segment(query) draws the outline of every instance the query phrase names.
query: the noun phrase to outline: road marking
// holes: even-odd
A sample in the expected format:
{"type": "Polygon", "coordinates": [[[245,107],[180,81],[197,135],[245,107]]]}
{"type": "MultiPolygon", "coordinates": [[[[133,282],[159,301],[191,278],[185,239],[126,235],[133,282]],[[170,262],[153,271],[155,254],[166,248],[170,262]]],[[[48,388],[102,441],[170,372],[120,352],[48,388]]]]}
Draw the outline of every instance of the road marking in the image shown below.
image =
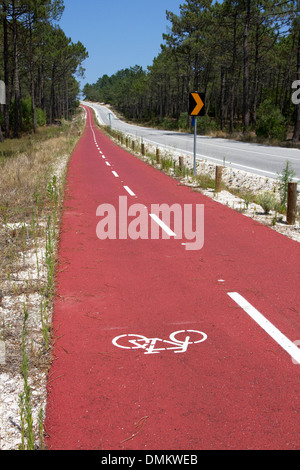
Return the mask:
{"type": "Polygon", "coordinates": [[[119,176],[116,171],[112,171],[113,175],[118,178],[119,176]]]}
{"type": "Polygon", "coordinates": [[[246,300],[238,293],[227,293],[257,324],[262,327],[264,331],[268,333],[299,365],[300,363],[300,350],[295,343],[291,341],[284,335],[268,320],[246,300]]]}
{"type": "Polygon", "coordinates": [[[107,166],[111,166],[109,162],[105,161],[107,162],[105,162],[107,166]]]}
{"type": "Polygon", "coordinates": [[[124,186],[124,188],[131,196],[135,196],[135,194],[128,186],[124,186]]]}
{"type": "Polygon", "coordinates": [[[159,218],[156,214],[150,214],[150,216],[165,232],[170,236],[175,236],[176,238],[176,234],[160,219],[159,218]]]}
{"type": "Polygon", "coordinates": [[[193,330],[182,330],[171,333],[169,336],[169,341],[161,338],[154,337],[149,338],[145,336],[137,334],[125,334],[115,337],[112,341],[114,346],[124,349],[141,349],[145,351],[144,354],[156,354],[162,351],[172,350],[176,353],[185,353],[189,345],[201,343],[207,340],[207,335],[201,331],[193,330]],[[191,342],[191,335],[195,339],[191,342]],[[164,347],[156,347],[157,344],[164,347]]]}
{"type": "MultiPolygon", "coordinates": [[[[269,157],[267,156],[278,158],[282,158],[282,156],[280,155],[269,153],[264,152],[260,152],[256,150],[252,150],[240,147],[240,151],[243,152],[256,154],[265,156],[269,157]]],[[[207,141],[203,142],[203,145],[213,146],[214,147],[221,148],[224,150],[238,150],[236,149],[238,148],[225,145],[223,143],[220,145],[215,144],[217,143],[209,143],[207,141]]],[[[290,156],[289,155],[288,159],[299,161],[299,158],[294,158],[290,156]]]]}

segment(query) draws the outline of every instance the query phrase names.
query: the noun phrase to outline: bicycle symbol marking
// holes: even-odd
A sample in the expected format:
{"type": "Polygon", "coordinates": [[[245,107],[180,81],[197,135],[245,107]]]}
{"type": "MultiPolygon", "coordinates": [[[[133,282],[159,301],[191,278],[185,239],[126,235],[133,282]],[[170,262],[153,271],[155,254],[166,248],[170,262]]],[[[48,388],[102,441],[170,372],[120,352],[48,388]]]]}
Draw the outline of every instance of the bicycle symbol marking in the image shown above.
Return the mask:
{"type": "Polygon", "coordinates": [[[145,354],[159,354],[161,351],[172,350],[176,353],[182,353],[186,352],[189,345],[201,343],[207,339],[207,335],[201,331],[193,330],[180,330],[169,334],[169,340],[153,337],[155,338],[149,338],[145,336],[137,334],[126,334],[115,337],[112,342],[115,346],[124,349],[136,350],[137,349],[143,349],[145,354]],[[157,347],[157,343],[162,343],[165,347],[157,347]]]}

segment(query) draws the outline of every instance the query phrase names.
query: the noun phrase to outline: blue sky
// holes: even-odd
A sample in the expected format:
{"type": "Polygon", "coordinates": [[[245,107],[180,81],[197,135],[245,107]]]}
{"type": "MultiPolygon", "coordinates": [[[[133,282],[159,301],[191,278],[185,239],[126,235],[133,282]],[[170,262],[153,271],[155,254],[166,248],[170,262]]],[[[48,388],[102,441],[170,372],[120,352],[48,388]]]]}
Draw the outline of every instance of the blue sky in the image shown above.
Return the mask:
{"type": "Polygon", "coordinates": [[[153,60],[160,52],[160,46],[163,42],[162,34],[166,32],[169,24],[166,18],[166,10],[179,14],[179,5],[184,3],[185,0],[64,0],[65,8],[63,15],[59,23],[67,37],[71,38],[73,42],[81,41],[89,53],[89,58],[84,62],[85,74],[85,79],[80,82],[82,86],[86,83],[95,83],[97,79],[105,74],[111,75],[122,69],[136,65],[140,65],[144,68],[152,64],[153,60]]]}

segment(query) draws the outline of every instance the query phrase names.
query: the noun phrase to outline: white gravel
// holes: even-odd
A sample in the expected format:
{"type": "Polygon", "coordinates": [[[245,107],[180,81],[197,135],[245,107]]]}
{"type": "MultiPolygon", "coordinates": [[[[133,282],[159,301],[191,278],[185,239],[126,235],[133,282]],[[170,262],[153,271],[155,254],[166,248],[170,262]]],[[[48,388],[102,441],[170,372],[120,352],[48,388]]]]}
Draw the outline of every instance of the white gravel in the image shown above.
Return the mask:
{"type": "MultiPolygon", "coordinates": [[[[240,212],[244,215],[252,218],[265,225],[269,226],[274,230],[300,243],[300,194],[298,194],[297,211],[298,215],[298,219],[293,226],[286,224],[286,215],[276,214],[272,210],[267,216],[260,205],[252,203],[246,204],[245,200],[233,194],[228,190],[224,190],[218,193],[211,189],[202,189],[198,188],[201,193],[211,198],[220,203],[240,212]],[[277,215],[277,221],[273,226],[275,214],[277,215]]],[[[267,191],[274,192],[277,197],[278,201],[280,200],[278,179],[267,178],[253,173],[235,169],[225,164],[222,171],[222,180],[229,189],[243,191],[250,191],[255,194],[258,194],[267,191]]],[[[161,157],[165,157],[171,158],[177,163],[180,156],[184,157],[184,165],[193,170],[193,157],[188,155],[184,155],[174,149],[173,151],[164,147],[159,147],[161,157]]],[[[216,165],[208,160],[197,160],[197,166],[196,170],[197,174],[206,174],[215,179],[216,165]]],[[[186,177],[181,179],[182,183],[196,188],[198,186],[193,182],[191,177],[186,177]]],[[[148,151],[155,155],[157,146],[146,145],[148,151]]],[[[140,153],[139,157],[152,164],[151,158],[142,156],[140,153]]],[[[174,173],[172,169],[169,172],[172,177],[174,173]]],[[[156,162],[154,166],[161,167],[156,162]]],[[[297,188],[300,190],[300,183],[297,188]]]]}
{"type": "MultiPolygon", "coordinates": [[[[0,296],[0,450],[18,450],[22,440],[20,405],[20,395],[24,393],[24,381],[21,371],[20,356],[22,337],[22,328],[24,320],[24,304],[28,312],[26,343],[26,349],[31,362],[28,383],[31,394],[31,409],[35,439],[35,447],[39,449],[39,414],[41,410],[44,418],[47,398],[46,385],[47,378],[41,355],[42,347],[44,343],[41,318],[41,304],[43,297],[34,286],[45,283],[47,274],[45,242],[44,238],[37,238],[37,247],[27,249],[26,253],[21,253],[17,271],[10,274],[9,279],[2,283],[2,291],[17,292],[29,290],[29,293],[0,296]]],[[[53,172],[59,179],[63,177],[69,159],[69,155],[63,155],[58,160],[53,172]]],[[[22,227],[23,223],[8,223],[1,229],[10,231],[22,227]]],[[[45,230],[46,222],[41,220],[38,223],[41,228],[45,230]]],[[[51,311],[48,310],[49,319],[51,324],[51,311]]]]}

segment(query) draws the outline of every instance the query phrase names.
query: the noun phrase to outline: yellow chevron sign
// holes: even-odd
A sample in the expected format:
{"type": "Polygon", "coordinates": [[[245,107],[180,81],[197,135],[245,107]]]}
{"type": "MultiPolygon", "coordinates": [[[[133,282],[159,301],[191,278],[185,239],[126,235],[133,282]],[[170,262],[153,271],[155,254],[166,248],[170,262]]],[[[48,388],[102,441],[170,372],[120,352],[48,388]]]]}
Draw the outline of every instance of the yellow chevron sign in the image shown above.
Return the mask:
{"type": "Polygon", "coordinates": [[[195,93],[190,93],[189,104],[189,115],[192,116],[203,116],[205,113],[205,94],[203,93],[193,92],[195,93]]]}

